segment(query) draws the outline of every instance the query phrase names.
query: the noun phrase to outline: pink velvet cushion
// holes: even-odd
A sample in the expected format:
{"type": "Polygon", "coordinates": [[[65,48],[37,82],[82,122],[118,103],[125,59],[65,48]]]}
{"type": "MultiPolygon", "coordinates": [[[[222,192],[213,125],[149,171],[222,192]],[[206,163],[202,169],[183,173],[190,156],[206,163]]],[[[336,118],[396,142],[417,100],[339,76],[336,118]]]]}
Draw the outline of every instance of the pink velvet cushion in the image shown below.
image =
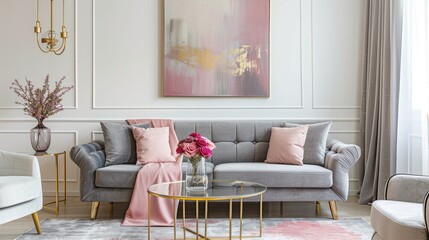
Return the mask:
{"type": "Polygon", "coordinates": [[[271,132],[271,136],[267,156],[266,163],[277,163],[284,164],[303,165],[304,145],[308,129],[308,125],[303,125],[293,128],[283,128],[273,127],[271,132]]]}
{"type": "Polygon", "coordinates": [[[136,142],[137,160],[136,165],[143,165],[149,163],[171,162],[175,162],[175,158],[171,154],[171,149],[169,143],[169,127],[151,128],[142,128],[132,127],[133,136],[136,142]]]}

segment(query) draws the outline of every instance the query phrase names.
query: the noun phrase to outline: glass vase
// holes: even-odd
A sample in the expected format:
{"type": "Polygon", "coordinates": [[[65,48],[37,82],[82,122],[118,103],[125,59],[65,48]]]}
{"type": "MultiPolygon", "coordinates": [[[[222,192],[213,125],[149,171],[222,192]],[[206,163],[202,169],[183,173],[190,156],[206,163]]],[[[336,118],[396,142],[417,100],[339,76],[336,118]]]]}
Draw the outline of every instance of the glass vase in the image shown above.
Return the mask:
{"type": "Polygon", "coordinates": [[[43,121],[40,121],[37,126],[31,129],[30,134],[31,145],[36,152],[46,152],[48,149],[50,145],[51,139],[51,133],[50,129],[45,126],[44,127],[43,121]]]}
{"type": "Polygon", "coordinates": [[[186,170],[186,190],[192,192],[201,192],[206,190],[208,186],[208,179],[206,169],[205,158],[203,157],[192,157],[188,159],[186,170]]]}

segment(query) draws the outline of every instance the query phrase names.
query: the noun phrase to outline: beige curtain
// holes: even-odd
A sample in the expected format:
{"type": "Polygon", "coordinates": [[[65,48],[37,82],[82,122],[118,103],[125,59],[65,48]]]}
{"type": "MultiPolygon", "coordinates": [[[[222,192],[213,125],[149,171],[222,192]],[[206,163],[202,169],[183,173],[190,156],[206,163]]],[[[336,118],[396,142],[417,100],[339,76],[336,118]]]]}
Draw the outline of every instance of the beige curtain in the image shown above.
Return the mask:
{"type": "Polygon", "coordinates": [[[366,62],[362,91],[361,132],[361,140],[362,154],[363,158],[360,162],[360,171],[359,178],[361,186],[359,203],[364,204],[369,203],[377,199],[382,199],[384,194],[385,183],[392,174],[395,173],[396,163],[395,155],[396,145],[396,134],[398,95],[398,89],[400,58],[401,49],[399,48],[402,37],[401,0],[368,0],[368,10],[366,44],[366,62]]]}

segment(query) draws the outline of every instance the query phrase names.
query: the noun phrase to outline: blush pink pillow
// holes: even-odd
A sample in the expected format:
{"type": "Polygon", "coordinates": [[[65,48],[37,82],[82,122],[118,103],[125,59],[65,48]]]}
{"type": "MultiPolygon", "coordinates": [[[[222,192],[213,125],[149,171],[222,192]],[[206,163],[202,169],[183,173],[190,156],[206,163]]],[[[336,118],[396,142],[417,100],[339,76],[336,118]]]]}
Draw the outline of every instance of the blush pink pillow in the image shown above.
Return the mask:
{"type": "Polygon", "coordinates": [[[267,156],[266,163],[277,163],[284,164],[303,165],[304,145],[309,125],[303,125],[293,128],[283,128],[273,127],[271,132],[271,136],[267,156]]]}
{"type": "Polygon", "coordinates": [[[171,149],[169,143],[169,127],[153,128],[142,128],[132,127],[132,131],[134,138],[136,142],[137,160],[136,165],[143,165],[149,163],[175,162],[175,158],[171,154],[171,149]]]}

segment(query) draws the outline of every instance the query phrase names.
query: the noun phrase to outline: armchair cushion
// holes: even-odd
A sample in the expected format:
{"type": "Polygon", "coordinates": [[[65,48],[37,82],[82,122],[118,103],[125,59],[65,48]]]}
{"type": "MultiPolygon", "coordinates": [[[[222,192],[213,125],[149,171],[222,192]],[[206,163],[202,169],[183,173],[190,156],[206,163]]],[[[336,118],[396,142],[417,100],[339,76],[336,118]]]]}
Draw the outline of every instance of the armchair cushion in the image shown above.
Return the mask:
{"type": "Polygon", "coordinates": [[[372,204],[371,213],[371,224],[381,239],[396,240],[412,239],[414,240],[427,239],[426,227],[424,221],[422,208],[423,208],[422,204],[418,203],[384,200],[377,200],[372,204]]]}
{"type": "Polygon", "coordinates": [[[40,196],[41,190],[40,179],[34,177],[24,176],[2,176],[0,179],[0,209],[22,203],[36,198],[40,196]]]}

